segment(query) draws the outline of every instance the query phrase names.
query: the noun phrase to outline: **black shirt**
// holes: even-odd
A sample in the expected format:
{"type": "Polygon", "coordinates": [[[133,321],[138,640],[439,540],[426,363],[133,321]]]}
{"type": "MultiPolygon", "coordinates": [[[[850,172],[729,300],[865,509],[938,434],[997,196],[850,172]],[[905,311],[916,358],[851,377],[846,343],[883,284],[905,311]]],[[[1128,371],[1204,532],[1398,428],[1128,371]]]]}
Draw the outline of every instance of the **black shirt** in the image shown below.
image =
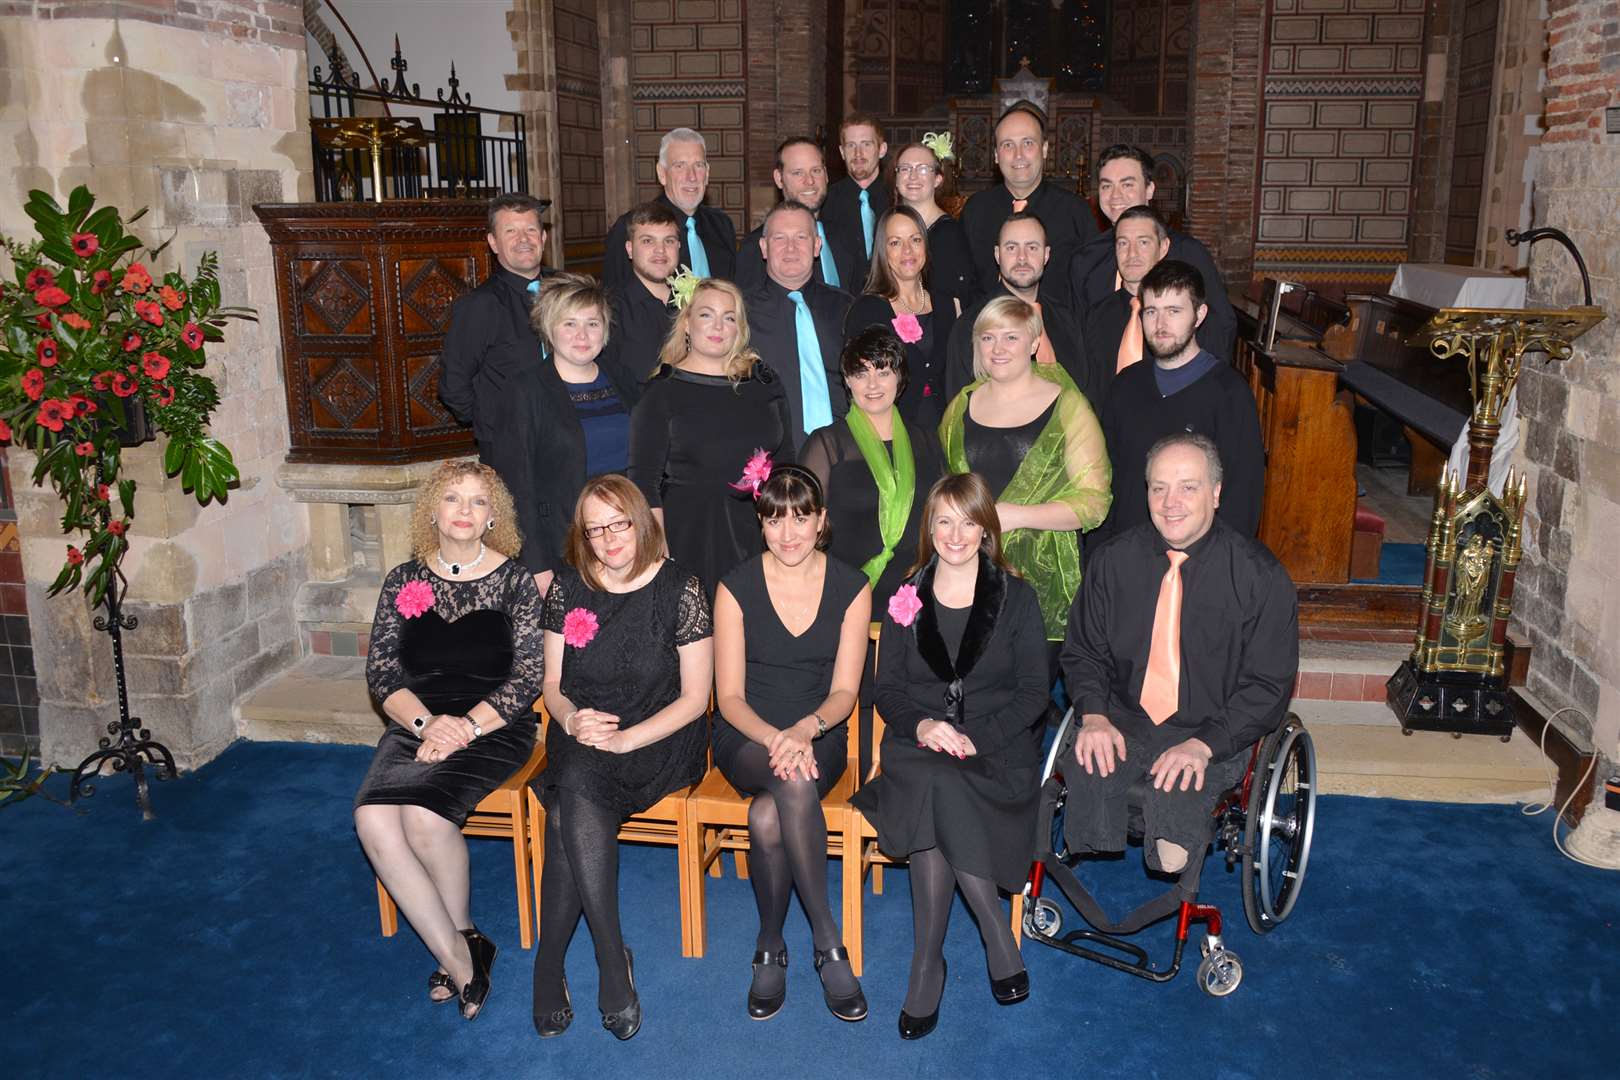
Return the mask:
{"type": "MultiPolygon", "coordinates": [[[[956,319],[954,301],[931,286],[930,293],[932,312],[915,317],[923,334],[919,341],[904,343],[908,384],[896,403],[909,424],[937,427],[947,400],[945,394],[947,350],[956,319]]],[[[873,325],[894,330],[895,313],[891,301],[872,293],[855,298],[845,322],[845,341],[873,325]]]]}
{"type": "MultiPolygon", "coordinates": [[[[834,247],[840,268],[846,265],[861,267],[869,266],[871,255],[867,249],[860,208],[861,187],[853,178],[846,176],[831,185],[821,209],[820,217],[825,226],[829,241],[834,247]]],[[[892,205],[892,195],[880,176],[874,179],[866,189],[874,223],[892,205]]],[[[864,273],[860,282],[844,281],[843,286],[847,291],[859,292],[864,285],[864,273]]],[[[873,236],[873,251],[878,247],[878,237],[873,236]]]]}
{"type": "MultiPolygon", "coordinates": [[[[1181,609],[1179,707],[1162,725],[1183,738],[1197,738],[1208,745],[1216,762],[1238,755],[1278,726],[1287,709],[1298,667],[1297,593],[1284,568],[1261,542],[1237,534],[1217,517],[1208,533],[1188,547],[1180,572],[1183,594],[1181,609]]],[[[1166,543],[1150,522],[1136,526],[1091,551],[1080,590],[1071,609],[1060,662],[1076,712],[1102,714],[1125,733],[1152,734],[1156,728],[1139,705],[1160,585],[1169,564],[1166,543]]]]}
{"type": "MultiPolygon", "coordinates": [[[[1098,233],[1090,205],[1071,191],[1044,180],[1031,192],[1025,210],[1041,219],[1051,251],[1043,280],[1055,296],[1068,300],[1070,296],[1069,274],[1071,261],[1080,248],[1098,233]]],[[[1002,223],[1013,213],[1013,196],[1004,183],[972,195],[963,211],[962,220],[982,292],[993,292],[1000,272],[993,258],[1002,223]]]]}
{"type": "Polygon", "coordinates": [[[947,213],[942,213],[927,230],[927,271],[930,288],[958,300],[964,311],[978,300],[982,294],[973,257],[962,224],[947,213]]]}
{"type": "Polygon", "coordinates": [[[1055,398],[1038,417],[1024,424],[1013,427],[995,427],[981,424],[972,417],[970,408],[964,411],[963,449],[970,469],[982,477],[998,500],[1005,491],[1034,444],[1051,419],[1057,403],[1055,398]]]}
{"type": "MultiPolygon", "coordinates": [[[[745,237],[738,252],[735,283],[746,293],[768,279],[761,247],[764,227],[762,223],[745,237]]],[[[867,277],[867,264],[864,258],[853,260],[850,253],[830,244],[825,245],[831,252],[840,283],[838,287],[853,294],[863,291],[867,277]]],[[[822,258],[818,255],[814,261],[813,277],[815,281],[826,285],[822,258]]],[[[828,226],[818,218],[824,232],[828,226]]]]}
{"type": "MultiPolygon", "coordinates": [[[[1094,359],[1093,376],[1097,386],[1097,396],[1088,395],[1100,417],[1106,405],[1108,394],[1114,380],[1120,345],[1132,321],[1131,294],[1122,287],[1091,306],[1085,314],[1084,337],[1094,359]]],[[[1151,362],[1144,349],[1145,362],[1151,362]]]]}
{"type": "MultiPolygon", "coordinates": [[[[744,293],[753,347],[781,384],[790,410],[793,445],[796,451],[806,439],[796,320],[796,307],[785,288],[768,277],[763,283],[744,293]]],[[[848,410],[848,395],[841,375],[840,356],[844,340],[844,323],[852,301],[848,293],[826,286],[813,277],[800,290],[814,321],[823,362],[831,415],[835,421],[848,410]]]]}
{"type": "MultiPolygon", "coordinates": [[[[735,226],[730,215],[705,203],[698,206],[692,217],[708,261],[711,277],[733,280],[736,268],[736,241],[735,226]]],[[[629,280],[634,280],[634,272],[625,250],[630,212],[625,212],[612,226],[604,242],[602,283],[611,290],[622,289],[629,280]]],[[[680,254],[679,265],[691,266],[691,257],[687,236],[687,214],[674,204],[665,193],[661,192],[655,199],[673,212],[679,221],[680,254]]]]}
{"type": "MultiPolygon", "coordinates": [[[[1228,298],[1224,281],[1207,247],[1196,238],[1173,230],[1166,258],[1184,261],[1199,270],[1204,282],[1208,313],[1198,332],[1199,344],[1227,363],[1232,359],[1236,330],[1236,317],[1228,298]]],[[[1086,244],[1071,260],[1071,279],[1074,308],[1085,315],[1116,291],[1117,262],[1114,250],[1114,234],[1111,228],[1086,244]]]]}
{"type": "Polygon", "coordinates": [[[657,366],[659,353],[677,312],[672,304],[660,301],[632,271],[628,281],[621,286],[610,291],[613,324],[606,350],[620,367],[630,373],[639,381],[646,381],[657,366]]]}

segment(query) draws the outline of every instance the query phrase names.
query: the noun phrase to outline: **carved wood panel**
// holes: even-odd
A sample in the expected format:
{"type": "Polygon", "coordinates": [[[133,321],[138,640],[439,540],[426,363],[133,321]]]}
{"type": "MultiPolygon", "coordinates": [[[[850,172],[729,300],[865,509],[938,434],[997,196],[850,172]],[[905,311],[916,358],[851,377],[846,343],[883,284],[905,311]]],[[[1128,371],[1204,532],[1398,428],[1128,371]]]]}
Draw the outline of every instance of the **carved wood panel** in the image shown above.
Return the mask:
{"type": "Polygon", "coordinates": [[[374,288],[368,263],[358,259],[305,258],[297,261],[298,301],[296,308],[300,333],[305,335],[344,337],[369,337],[377,330],[372,312],[374,288]]]}

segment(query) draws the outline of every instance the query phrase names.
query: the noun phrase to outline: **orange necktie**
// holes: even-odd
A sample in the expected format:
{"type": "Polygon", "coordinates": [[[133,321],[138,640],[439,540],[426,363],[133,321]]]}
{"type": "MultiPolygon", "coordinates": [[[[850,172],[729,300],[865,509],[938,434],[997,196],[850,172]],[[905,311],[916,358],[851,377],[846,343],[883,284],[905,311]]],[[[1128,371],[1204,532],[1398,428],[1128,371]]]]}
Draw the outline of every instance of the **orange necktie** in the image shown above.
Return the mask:
{"type": "Polygon", "coordinates": [[[1130,313],[1128,322],[1119,345],[1116,363],[1116,374],[1124,370],[1142,359],[1144,343],[1140,315],[1141,304],[1139,296],[1133,295],[1130,299],[1130,313]]]}
{"type": "Polygon", "coordinates": [[[1180,650],[1180,618],[1182,599],[1180,567],[1188,555],[1183,551],[1171,549],[1166,552],[1169,560],[1169,567],[1162,579],[1155,611],[1147,669],[1144,677],[1140,699],[1141,706],[1155,725],[1160,725],[1177,711],[1179,702],[1180,650]]]}
{"type": "Polygon", "coordinates": [[[1119,272],[1116,270],[1114,277],[1114,291],[1118,291],[1122,286],[1122,278],[1119,272]]]}
{"type": "Polygon", "coordinates": [[[1014,198],[1012,201],[1012,208],[1015,213],[1020,213],[1024,211],[1029,203],[1027,199],[1014,198]]]}
{"type": "MultiPolygon", "coordinates": [[[[1057,360],[1050,340],[1045,330],[1043,316],[1043,327],[1035,355],[1036,362],[1042,364],[1055,364],[1057,360]]],[[[1039,316],[1041,313],[1041,304],[1037,301],[1031,305],[1039,316]]]]}

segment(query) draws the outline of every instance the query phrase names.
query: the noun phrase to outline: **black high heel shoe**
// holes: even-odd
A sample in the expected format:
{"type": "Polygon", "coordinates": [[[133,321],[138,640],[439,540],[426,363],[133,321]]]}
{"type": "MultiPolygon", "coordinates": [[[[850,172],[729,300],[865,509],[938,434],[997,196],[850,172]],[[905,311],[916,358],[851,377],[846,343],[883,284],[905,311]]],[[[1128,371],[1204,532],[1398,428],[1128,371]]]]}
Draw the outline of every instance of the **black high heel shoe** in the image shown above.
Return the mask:
{"type": "Polygon", "coordinates": [[[1009,1006],[1023,1001],[1029,997],[1030,987],[1027,968],[1002,979],[991,978],[990,983],[993,997],[999,1005],[1009,1006]]]}
{"type": "Polygon", "coordinates": [[[434,1004],[441,1004],[457,998],[459,995],[451,978],[447,973],[441,970],[435,970],[428,979],[429,1001],[434,1004]],[[441,988],[450,992],[444,996],[440,997],[434,996],[435,992],[441,988]]]}
{"type": "Polygon", "coordinates": [[[547,1014],[534,1016],[534,1025],[540,1038],[550,1038],[562,1035],[570,1026],[574,1018],[568,986],[565,978],[563,985],[564,1006],[547,1014]]]}
{"type": "Polygon", "coordinates": [[[756,993],[751,984],[747,1004],[749,1018],[762,1021],[772,1018],[783,1006],[786,996],[785,973],[789,963],[787,950],[785,946],[774,953],[768,950],[760,950],[755,953],[752,964],[756,977],[762,967],[779,966],[784,970],[784,981],[782,989],[775,994],[767,995],[756,993]]]}
{"type": "Polygon", "coordinates": [[[630,1039],[639,1031],[643,1019],[641,1005],[635,988],[633,962],[633,956],[627,946],[625,953],[630,985],[631,998],[626,1006],[615,1012],[602,1014],[602,1026],[621,1041],[630,1039]]]}
{"type": "MultiPolygon", "coordinates": [[[[937,1026],[940,1005],[937,1002],[934,1011],[924,1016],[918,1017],[913,1016],[902,1009],[899,1016],[898,1027],[900,1037],[904,1040],[918,1040],[930,1034],[937,1026]]],[[[940,996],[942,1000],[949,969],[942,958],[942,981],[940,996]]]]}
{"type": "Polygon", "coordinates": [[[490,973],[498,950],[495,944],[474,927],[460,931],[468,943],[473,973],[460,995],[460,1007],[463,1017],[469,1021],[476,1019],[481,1012],[491,989],[490,973]]]}
{"type": "MultiPolygon", "coordinates": [[[[848,1022],[857,1022],[865,1019],[868,1013],[868,1005],[859,984],[851,994],[836,996],[827,989],[823,979],[824,998],[829,1011],[838,1019],[848,1022]]],[[[844,946],[839,945],[827,950],[814,950],[813,956],[815,968],[819,974],[825,963],[848,961],[848,953],[844,946]]]]}

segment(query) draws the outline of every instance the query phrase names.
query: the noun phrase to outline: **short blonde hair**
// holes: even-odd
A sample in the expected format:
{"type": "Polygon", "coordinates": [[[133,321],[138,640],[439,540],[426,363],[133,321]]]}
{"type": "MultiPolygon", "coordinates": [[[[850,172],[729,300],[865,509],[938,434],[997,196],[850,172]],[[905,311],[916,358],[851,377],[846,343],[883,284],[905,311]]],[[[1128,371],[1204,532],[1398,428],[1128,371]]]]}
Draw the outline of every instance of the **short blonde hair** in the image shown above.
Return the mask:
{"type": "Polygon", "coordinates": [[[1040,313],[1030,304],[1016,296],[1002,295],[987,302],[975,319],[972,327],[973,349],[973,369],[975,378],[984,378],[986,374],[979,357],[978,336],[986,330],[1014,328],[1023,330],[1034,344],[1041,336],[1045,328],[1040,313]]]}
{"type": "Polygon", "coordinates": [[[483,483],[490,498],[492,526],[482,538],[487,546],[510,558],[515,558],[522,548],[523,538],[517,525],[514,503],[510,491],[493,468],[471,459],[444,461],[420,486],[412,509],[410,535],[412,554],[419,561],[425,562],[439,550],[440,536],[432,518],[447,488],[470,476],[475,476],[483,483]]]}
{"type": "Polygon", "coordinates": [[[690,350],[689,336],[692,314],[700,295],[710,291],[724,293],[732,299],[737,317],[738,334],[731,353],[726,359],[725,374],[734,384],[749,378],[760,357],[750,344],[750,332],[745,304],[740,290],[732,282],[721,279],[708,278],[702,280],[695,289],[690,300],[676,316],[660,351],[657,364],[652,372],[655,376],[662,367],[679,368],[690,350]]]}
{"type": "Polygon", "coordinates": [[[603,346],[607,344],[611,327],[611,307],[606,291],[598,279],[587,275],[568,273],[559,273],[545,278],[538,298],[531,310],[531,325],[549,349],[555,349],[552,330],[564,318],[592,308],[597,310],[603,322],[603,346]]]}

